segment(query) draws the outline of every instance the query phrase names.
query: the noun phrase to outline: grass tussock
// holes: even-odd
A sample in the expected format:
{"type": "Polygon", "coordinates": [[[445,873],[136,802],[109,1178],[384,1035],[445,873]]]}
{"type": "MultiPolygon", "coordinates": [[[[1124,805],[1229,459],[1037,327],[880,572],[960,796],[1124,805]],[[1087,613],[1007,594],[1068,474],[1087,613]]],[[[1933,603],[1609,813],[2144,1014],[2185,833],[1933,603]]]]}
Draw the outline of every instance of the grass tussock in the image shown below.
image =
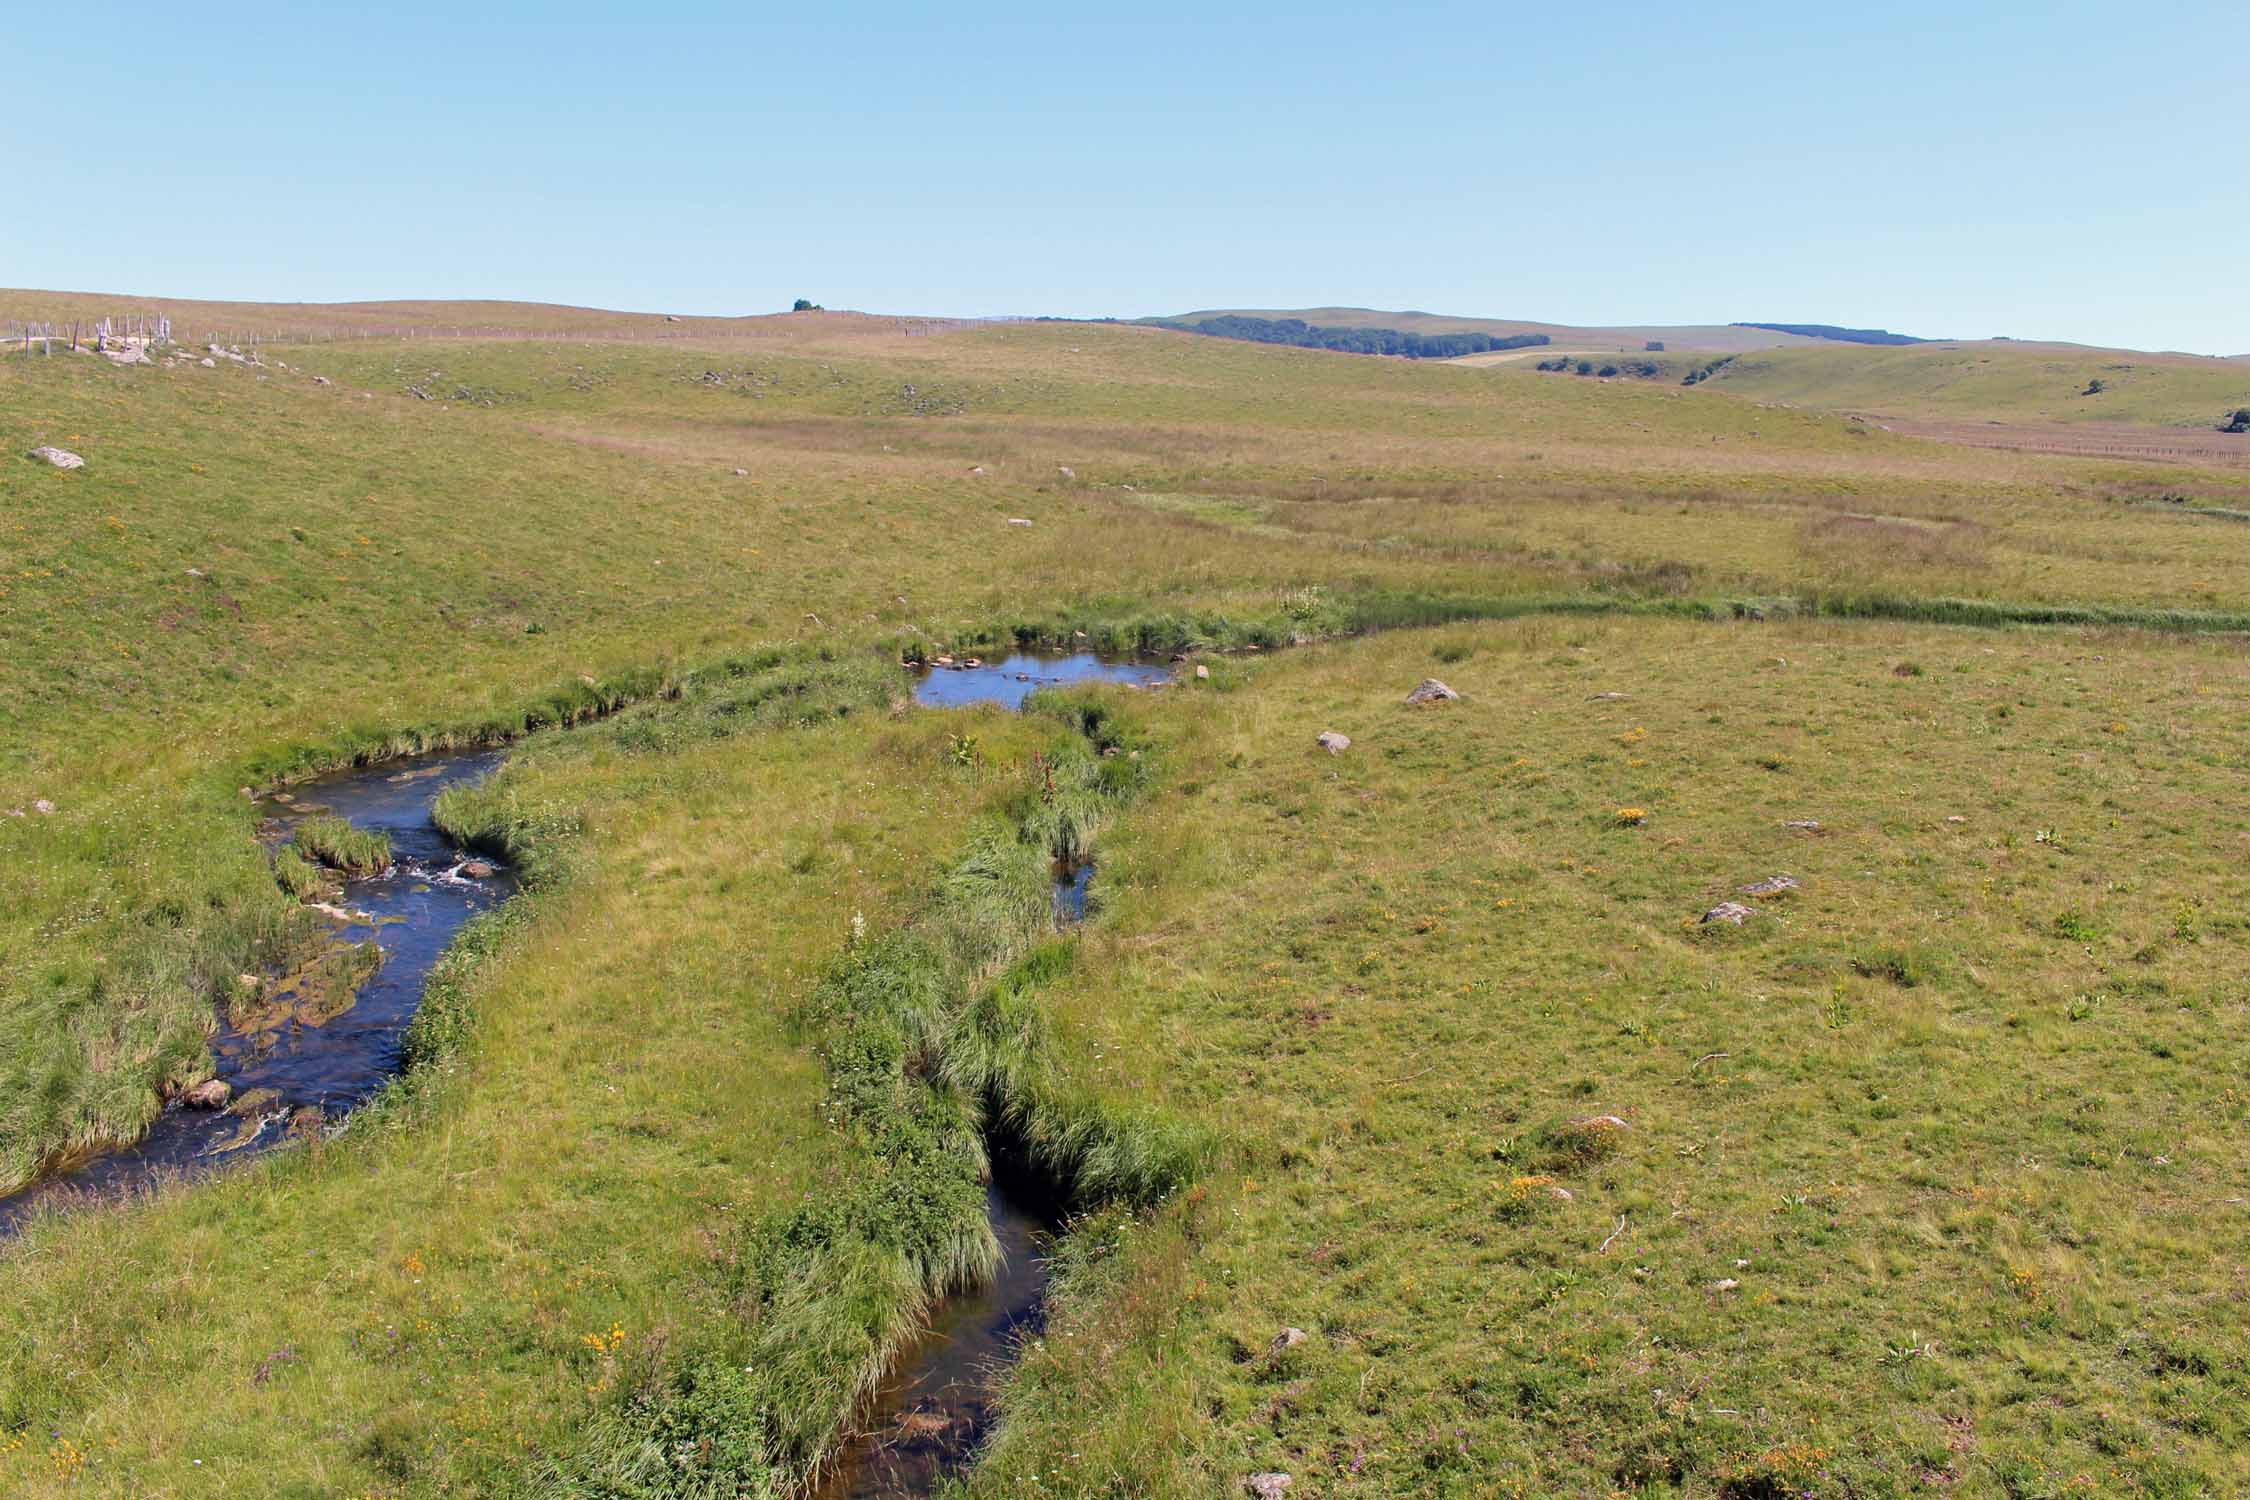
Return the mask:
{"type": "Polygon", "coordinates": [[[329,869],[348,875],[361,876],[379,873],[391,864],[391,852],[387,837],[379,832],[357,829],[341,817],[317,816],[302,820],[295,829],[293,843],[301,856],[329,869]]]}

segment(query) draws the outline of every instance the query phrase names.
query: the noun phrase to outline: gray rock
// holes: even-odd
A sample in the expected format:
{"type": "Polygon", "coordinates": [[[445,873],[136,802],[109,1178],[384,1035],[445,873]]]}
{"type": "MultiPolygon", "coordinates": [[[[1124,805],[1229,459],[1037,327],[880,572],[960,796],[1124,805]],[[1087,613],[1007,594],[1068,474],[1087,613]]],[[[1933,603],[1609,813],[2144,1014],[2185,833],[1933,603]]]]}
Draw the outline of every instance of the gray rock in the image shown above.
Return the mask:
{"type": "Polygon", "coordinates": [[[1739,887],[1738,892],[1760,898],[1768,898],[1798,889],[1799,884],[1795,878],[1786,874],[1779,874],[1739,887]]]}
{"type": "Polygon", "coordinates": [[[1197,680],[1208,680],[1210,676],[1209,668],[1205,665],[1199,664],[1194,667],[1194,675],[1197,680]]]}
{"type": "Polygon", "coordinates": [[[1705,912],[1701,918],[1703,924],[1723,922],[1739,926],[1748,918],[1756,914],[1755,909],[1736,902],[1724,902],[1705,912]]]}
{"type": "Polygon", "coordinates": [[[1461,695],[1437,679],[1426,678],[1406,696],[1405,702],[1413,706],[1458,700],[1461,695]]]}
{"type": "Polygon", "coordinates": [[[85,461],[77,454],[48,445],[42,445],[31,450],[30,456],[43,461],[58,469],[73,470],[83,467],[85,461]]]}
{"type": "Polygon", "coordinates": [[[1293,1326],[1286,1326],[1280,1330],[1270,1342],[1266,1352],[1269,1357],[1276,1356],[1307,1341],[1310,1336],[1303,1330],[1293,1326]]]}
{"type": "Polygon", "coordinates": [[[1016,517],[1008,519],[1007,524],[1012,527],[1030,527],[1034,524],[1031,519],[1016,517]]]}
{"type": "Polygon", "coordinates": [[[747,477],[749,472],[746,468],[737,467],[732,470],[733,477],[747,477]]]}
{"type": "Polygon", "coordinates": [[[1282,1500],[1293,1482],[1292,1476],[1286,1473],[1266,1472],[1247,1476],[1244,1482],[1246,1492],[1257,1500],[1282,1500]]]}
{"type": "Polygon", "coordinates": [[[1322,731],[1316,738],[1316,743],[1332,755],[1337,755],[1350,747],[1351,741],[1347,736],[1335,731],[1322,731]]]}
{"type": "Polygon", "coordinates": [[[1823,826],[1819,820],[1811,819],[1786,820],[1782,826],[1796,831],[1816,833],[1822,831],[1823,826]]]}
{"type": "Polygon", "coordinates": [[[464,877],[470,879],[488,879],[497,873],[497,867],[491,863],[483,860],[472,859],[464,862],[459,866],[459,873],[464,877]]]}
{"type": "Polygon", "coordinates": [[[332,384],[331,378],[323,375],[315,375],[313,378],[313,383],[318,386],[328,386],[332,384]]]}

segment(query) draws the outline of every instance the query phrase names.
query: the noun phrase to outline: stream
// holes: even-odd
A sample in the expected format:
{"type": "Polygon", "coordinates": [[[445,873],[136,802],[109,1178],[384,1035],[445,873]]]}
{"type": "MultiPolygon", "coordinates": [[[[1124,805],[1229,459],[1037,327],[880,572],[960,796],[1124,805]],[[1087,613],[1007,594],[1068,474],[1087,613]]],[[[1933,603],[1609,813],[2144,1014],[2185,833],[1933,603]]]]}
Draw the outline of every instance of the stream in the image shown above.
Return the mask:
{"type": "Polygon", "coordinates": [[[238,1024],[223,1017],[210,1042],[217,1077],[230,1085],[226,1109],[199,1109],[172,1100],[142,1139],[50,1176],[0,1201],[0,1239],[38,1208],[114,1202],[167,1180],[205,1175],[282,1144],[315,1124],[334,1130],[341,1116],[376,1092],[399,1071],[403,1034],[419,1003],[429,970],[463,923],[513,894],[514,882],[504,869],[478,879],[461,872],[465,857],[429,821],[430,804],[446,786],[487,775],[502,756],[490,750],[425,756],[332,773],[289,788],[257,803],[260,840],[278,846],[303,817],[328,812],[390,837],[395,864],[381,875],[347,880],[335,905],[352,914],[334,928],[338,943],[374,942],[382,963],[347,996],[325,997],[315,974],[269,979],[266,1000],[238,1024]]]}
{"type": "MultiPolygon", "coordinates": [[[[330,1130],[399,1072],[403,1036],[433,965],[465,922],[511,896],[516,882],[503,868],[475,877],[463,871],[469,861],[430,822],[431,805],[445,787],[486,776],[501,762],[502,751],[436,753],[332,773],[260,799],[259,837],[277,848],[302,818],[329,813],[389,837],[395,863],[382,874],[345,881],[335,936],[340,945],[370,940],[381,949],[382,964],[345,996],[322,996],[318,985],[291,975],[268,980],[256,1016],[222,1021],[210,1042],[218,1077],[230,1086],[230,1107],[209,1111],[171,1102],[141,1140],[41,1180],[0,1201],[0,1241],[37,1209],[113,1203],[165,1181],[207,1175],[316,1129],[330,1130]]],[[[993,1421],[997,1395],[1020,1342],[1041,1328],[1047,1272],[1041,1248],[1060,1224],[1060,1213],[1030,1174],[997,1152],[986,1208],[1004,1259],[990,1282],[946,1298],[876,1391],[817,1492],[820,1500],[904,1500],[925,1495],[969,1465],[993,1421]]],[[[1082,652],[1065,655],[1012,654],[989,664],[972,658],[920,672],[913,697],[931,708],[995,703],[1015,710],[1041,686],[1101,680],[1152,688],[1170,682],[1170,669],[1150,663],[1116,663],[1082,652]]],[[[1092,863],[1057,860],[1052,911],[1059,928],[1083,919],[1092,863]]]]}

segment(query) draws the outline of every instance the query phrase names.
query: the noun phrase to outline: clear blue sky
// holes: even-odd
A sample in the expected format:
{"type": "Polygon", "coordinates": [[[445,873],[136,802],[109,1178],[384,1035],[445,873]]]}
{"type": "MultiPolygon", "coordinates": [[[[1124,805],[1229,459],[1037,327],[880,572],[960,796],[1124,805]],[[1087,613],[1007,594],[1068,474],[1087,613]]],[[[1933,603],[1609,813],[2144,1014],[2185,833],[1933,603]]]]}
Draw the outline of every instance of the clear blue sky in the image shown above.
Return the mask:
{"type": "Polygon", "coordinates": [[[1136,315],[1214,306],[1362,305],[1591,323],[1817,320],[1950,336],[2012,335],[2229,354],[2250,351],[2250,13],[2245,4],[1553,5],[1141,5],[1078,21],[1059,6],[627,4],[122,5],[97,2],[18,11],[0,101],[0,148],[16,199],[0,217],[0,284],[264,300],[493,296],[682,312],[765,312],[804,294],[833,307],[954,314],[1136,315]]]}

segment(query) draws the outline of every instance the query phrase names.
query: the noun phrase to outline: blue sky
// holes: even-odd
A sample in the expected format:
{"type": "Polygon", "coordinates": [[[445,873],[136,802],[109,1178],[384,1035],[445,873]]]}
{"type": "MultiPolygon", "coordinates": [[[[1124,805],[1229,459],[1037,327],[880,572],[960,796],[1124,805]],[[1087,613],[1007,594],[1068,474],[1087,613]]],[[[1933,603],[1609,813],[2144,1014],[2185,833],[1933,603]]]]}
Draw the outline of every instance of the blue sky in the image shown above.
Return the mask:
{"type": "Polygon", "coordinates": [[[0,218],[0,284],[262,300],[494,296],[685,312],[758,312],[807,295],[833,307],[954,314],[1136,315],[1215,306],[1361,305],[1590,323],[1816,320],[1961,337],[2001,334],[2230,354],[2250,351],[2250,8],[2236,3],[1856,6],[1150,5],[1082,21],[1046,5],[641,5],[406,4],[376,8],[78,4],[14,24],[0,140],[18,203],[0,218]]]}

